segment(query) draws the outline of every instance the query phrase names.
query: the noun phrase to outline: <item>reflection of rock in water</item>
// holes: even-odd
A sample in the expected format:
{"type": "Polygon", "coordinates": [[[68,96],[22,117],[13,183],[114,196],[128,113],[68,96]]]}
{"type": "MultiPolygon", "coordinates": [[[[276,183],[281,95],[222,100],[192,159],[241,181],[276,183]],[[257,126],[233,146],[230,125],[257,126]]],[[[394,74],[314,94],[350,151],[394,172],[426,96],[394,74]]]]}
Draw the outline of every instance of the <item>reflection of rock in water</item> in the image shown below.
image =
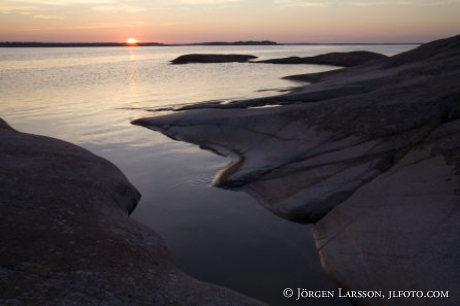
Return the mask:
{"type": "Polygon", "coordinates": [[[258,302],[226,289],[201,282],[184,275],[172,263],[163,241],[154,231],[129,218],[128,214],[134,209],[140,197],[139,193],[113,164],[83,149],[65,142],[50,138],[16,132],[0,119],[0,210],[2,218],[0,225],[1,241],[0,250],[0,305],[215,305],[263,305],[258,302]]]}
{"type": "MultiPolygon", "coordinates": [[[[137,120],[133,123],[156,129],[174,138],[211,148],[234,159],[233,163],[218,175],[216,182],[218,186],[242,189],[257,197],[264,206],[281,217],[302,222],[316,222],[315,235],[324,266],[342,286],[356,290],[450,290],[449,303],[460,303],[460,295],[456,289],[460,280],[459,236],[460,230],[460,215],[457,208],[460,202],[460,35],[449,39],[437,41],[385,60],[348,69],[294,77],[315,83],[287,95],[223,104],[187,106],[188,110],[168,115],[137,120]],[[285,105],[271,108],[250,108],[272,104],[285,105]]],[[[357,305],[440,305],[437,299],[371,300],[355,300],[357,305]]]]}

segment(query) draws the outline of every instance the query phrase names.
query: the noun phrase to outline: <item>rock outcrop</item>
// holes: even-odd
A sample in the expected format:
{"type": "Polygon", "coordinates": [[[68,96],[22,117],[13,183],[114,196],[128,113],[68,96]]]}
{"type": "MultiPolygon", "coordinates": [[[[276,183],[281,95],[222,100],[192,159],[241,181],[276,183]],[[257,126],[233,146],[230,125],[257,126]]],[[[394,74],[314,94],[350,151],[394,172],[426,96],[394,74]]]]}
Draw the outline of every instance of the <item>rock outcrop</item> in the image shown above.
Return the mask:
{"type": "Polygon", "coordinates": [[[226,289],[195,280],[179,271],[174,265],[162,239],[152,230],[131,219],[128,215],[135,207],[140,197],[139,193],[113,164],[79,147],[56,139],[17,132],[0,120],[0,229],[0,304],[5,306],[32,305],[42,306],[79,305],[263,305],[258,302],[226,289]]]}
{"type": "Polygon", "coordinates": [[[328,65],[344,67],[352,67],[375,61],[384,59],[389,57],[384,55],[367,51],[354,51],[350,52],[337,52],[324,54],[311,57],[292,57],[276,59],[271,59],[259,61],[254,61],[257,57],[252,55],[232,54],[189,54],[183,55],[171,61],[172,64],[205,63],[215,63],[238,62],[265,63],[280,64],[307,64],[328,65]]]}
{"type": "Polygon", "coordinates": [[[292,93],[276,97],[202,106],[166,115],[140,119],[132,123],[157,130],[176,139],[191,142],[232,158],[232,163],[218,174],[215,180],[217,186],[244,190],[256,197],[267,208],[278,215],[291,220],[315,223],[315,236],[324,267],[343,288],[355,290],[381,290],[388,296],[388,290],[450,290],[450,299],[354,299],[355,305],[432,305],[460,303],[460,295],[455,288],[460,281],[460,254],[456,251],[460,246],[460,58],[460,35],[424,45],[414,50],[386,59],[352,68],[294,77],[314,83],[292,93]],[[276,104],[278,99],[279,107],[259,107],[276,104]]]}
{"type": "Polygon", "coordinates": [[[360,65],[374,61],[376,61],[388,58],[387,56],[378,53],[366,51],[354,51],[350,52],[336,52],[330,53],[309,57],[292,57],[276,59],[272,59],[259,61],[253,61],[256,63],[287,64],[308,64],[327,65],[345,67],[352,67],[360,65]]]}
{"type": "Polygon", "coordinates": [[[177,64],[200,63],[219,63],[240,62],[247,62],[250,60],[256,59],[257,57],[252,55],[232,54],[187,54],[178,57],[170,62],[173,64],[177,64]]]}

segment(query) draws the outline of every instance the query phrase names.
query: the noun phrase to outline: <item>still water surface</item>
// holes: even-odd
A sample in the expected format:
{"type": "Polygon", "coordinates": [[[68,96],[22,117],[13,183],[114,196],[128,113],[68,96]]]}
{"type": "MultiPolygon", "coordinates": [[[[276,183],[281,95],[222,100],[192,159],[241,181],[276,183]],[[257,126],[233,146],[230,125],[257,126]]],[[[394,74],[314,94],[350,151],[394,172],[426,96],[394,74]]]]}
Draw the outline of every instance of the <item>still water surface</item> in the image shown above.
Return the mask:
{"type": "MultiPolygon", "coordinates": [[[[153,115],[145,109],[163,106],[213,100],[240,99],[278,94],[278,90],[300,85],[280,78],[288,75],[329,70],[333,67],[306,65],[268,65],[243,63],[168,65],[169,61],[180,55],[190,53],[240,53],[257,55],[261,59],[295,56],[308,56],[334,51],[369,50],[391,55],[416,47],[411,45],[375,46],[356,46],[225,46],[66,48],[0,48],[0,116],[18,130],[63,139],[84,147],[116,164],[142,193],[142,199],[132,217],[154,229],[163,237],[179,267],[186,272],[200,279],[229,287],[274,305],[295,305],[300,302],[284,299],[281,292],[286,288],[306,288],[312,290],[338,290],[336,286],[321,269],[309,226],[297,224],[280,219],[262,208],[254,199],[243,193],[217,189],[210,186],[213,175],[229,161],[189,144],[172,141],[163,135],[129,124],[130,120],[153,115]]],[[[311,305],[350,305],[345,299],[324,299],[312,301],[311,305]]]]}

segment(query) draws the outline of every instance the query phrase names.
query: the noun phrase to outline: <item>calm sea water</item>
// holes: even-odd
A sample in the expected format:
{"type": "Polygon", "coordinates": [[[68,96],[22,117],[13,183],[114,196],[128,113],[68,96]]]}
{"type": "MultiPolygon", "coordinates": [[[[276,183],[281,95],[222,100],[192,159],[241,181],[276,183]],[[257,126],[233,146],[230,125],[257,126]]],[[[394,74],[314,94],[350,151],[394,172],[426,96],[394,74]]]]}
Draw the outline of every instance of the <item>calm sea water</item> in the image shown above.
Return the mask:
{"type": "MultiPolygon", "coordinates": [[[[241,63],[169,65],[169,61],[180,55],[190,53],[240,53],[257,55],[261,59],[295,56],[307,56],[336,51],[369,50],[391,55],[411,49],[414,45],[344,46],[219,46],[84,48],[0,48],[0,116],[20,131],[45,135],[69,141],[84,147],[116,164],[138,188],[142,194],[142,199],[132,217],[156,230],[165,240],[178,266],[184,271],[200,279],[225,286],[275,305],[297,305],[297,301],[284,299],[281,292],[286,288],[307,288],[311,290],[336,290],[337,286],[331,281],[321,268],[309,226],[292,223],[272,215],[247,194],[217,189],[210,186],[213,175],[229,161],[188,144],[170,140],[162,135],[130,124],[131,119],[152,115],[146,108],[213,100],[240,99],[278,94],[278,90],[300,85],[280,78],[287,75],[329,70],[334,67],[306,65],[269,65],[241,63]]],[[[350,305],[345,299],[324,299],[312,301],[311,305],[350,305]]]]}

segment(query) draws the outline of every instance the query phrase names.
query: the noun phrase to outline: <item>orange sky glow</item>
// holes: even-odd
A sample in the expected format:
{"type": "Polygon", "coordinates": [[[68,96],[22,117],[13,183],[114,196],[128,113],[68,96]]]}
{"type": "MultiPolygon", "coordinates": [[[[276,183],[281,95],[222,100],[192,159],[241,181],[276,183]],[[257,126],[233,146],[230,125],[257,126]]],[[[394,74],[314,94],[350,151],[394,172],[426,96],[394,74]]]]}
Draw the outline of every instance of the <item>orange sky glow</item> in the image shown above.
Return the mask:
{"type": "Polygon", "coordinates": [[[397,0],[393,1],[365,0],[175,0],[2,0],[0,4],[0,41],[80,42],[124,42],[131,36],[142,42],[180,43],[212,41],[259,40],[270,40],[282,42],[425,42],[444,37],[460,34],[460,20],[457,15],[460,10],[460,0],[397,0]]]}

